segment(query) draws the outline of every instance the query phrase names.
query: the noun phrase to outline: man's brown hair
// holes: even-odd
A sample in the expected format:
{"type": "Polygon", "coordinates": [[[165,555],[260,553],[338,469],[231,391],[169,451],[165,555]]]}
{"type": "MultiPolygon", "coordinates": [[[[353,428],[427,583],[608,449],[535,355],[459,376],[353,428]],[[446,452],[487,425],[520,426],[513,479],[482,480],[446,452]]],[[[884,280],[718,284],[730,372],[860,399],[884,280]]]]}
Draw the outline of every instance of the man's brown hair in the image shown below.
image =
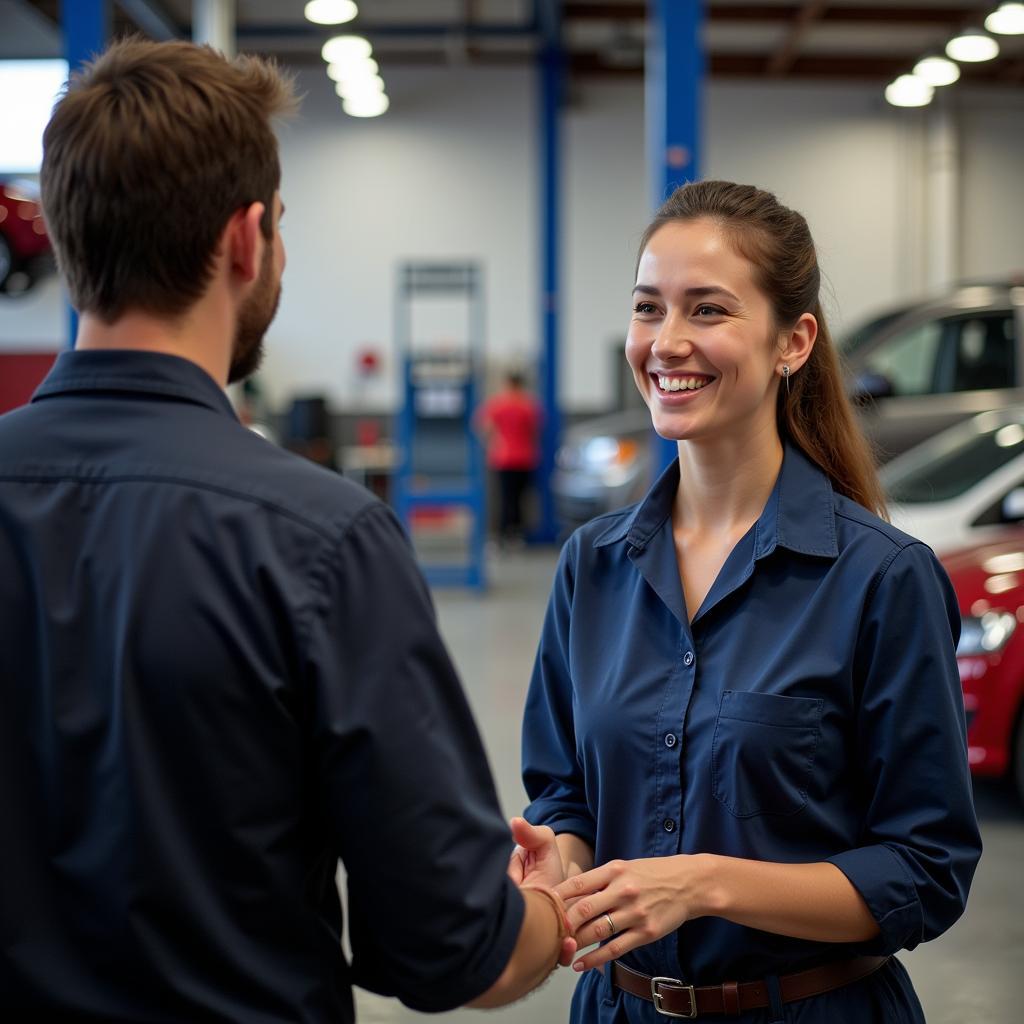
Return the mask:
{"type": "Polygon", "coordinates": [[[234,211],[258,201],[268,207],[260,226],[268,240],[273,235],[273,196],[280,183],[280,164],[271,118],[295,110],[293,83],[270,62],[249,55],[230,60],[211,48],[182,42],[153,43],[132,39],[116,43],[71,79],[45,130],[41,190],[46,223],[75,308],[112,322],[131,309],[171,318],[181,315],[200,297],[209,282],[217,240],[234,211]]]}

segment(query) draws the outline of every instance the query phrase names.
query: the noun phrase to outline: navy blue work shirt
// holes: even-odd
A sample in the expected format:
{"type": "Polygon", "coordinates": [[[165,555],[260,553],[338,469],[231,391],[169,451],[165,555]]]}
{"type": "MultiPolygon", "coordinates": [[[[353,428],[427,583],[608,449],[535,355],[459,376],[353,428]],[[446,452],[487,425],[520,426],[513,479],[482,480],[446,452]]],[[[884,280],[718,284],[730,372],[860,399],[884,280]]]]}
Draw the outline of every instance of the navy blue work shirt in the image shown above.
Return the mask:
{"type": "MultiPolygon", "coordinates": [[[[733,550],[691,624],[686,610],[672,535],[671,511],[680,480],[678,462],[669,467],[641,504],[598,518],[577,531],[565,545],[555,579],[524,716],[524,770],[529,820],[578,835],[594,847],[596,862],[704,852],[785,863],[829,861],[842,870],[863,897],[881,932],[871,943],[838,946],[783,937],[708,916],[625,956],[624,962],[642,972],[705,985],[788,973],[856,953],[890,954],[939,935],[961,915],[981,849],[967,761],[964,713],[955,653],[960,621],[953,589],[931,551],[833,490],[826,475],[790,443],[779,476],[760,518],[733,550]]],[[[895,962],[863,983],[787,1007],[786,1020],[826,1023],[923,1020],[903,968],[895,962]]],[[[572,1019],[583,1022],[660,1020],[652,1005],[613,990],[592,970],[578,987],[572,1019]]],[[[759,1011],[745,1020],[769,1020],[759,1011]]]]}
{"type": "Polygon", "coordinates": [[[392,512],[362,489],[266,442],[238,422],[222,390],[199,366],[174,356],[123,351],[64,353],[29,405],[0,419],[0,1018],[15,1021],[334,1023],[353,1020],[353,982],[431,1011],[454,1008],[490,988],[511,956],[524,906],[506,873],[511,844],[476,727],[435,625],[430,597],[392,512]],[[344,960],[335,872],[339,857],[347,868],[352,966],[344,960]]]}

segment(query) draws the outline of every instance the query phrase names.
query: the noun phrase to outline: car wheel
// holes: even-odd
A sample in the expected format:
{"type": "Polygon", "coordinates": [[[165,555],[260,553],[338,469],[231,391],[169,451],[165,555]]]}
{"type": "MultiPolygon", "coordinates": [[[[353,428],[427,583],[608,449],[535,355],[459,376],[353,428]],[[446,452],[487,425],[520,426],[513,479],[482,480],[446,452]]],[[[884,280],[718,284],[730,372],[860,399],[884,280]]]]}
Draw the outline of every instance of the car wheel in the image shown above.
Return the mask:
{"type": "Polygon", "coordinates": [[[2,290],[12,269],[13,265],[12,251],[5,237],[0,233],[0,288],[2,290]]]}

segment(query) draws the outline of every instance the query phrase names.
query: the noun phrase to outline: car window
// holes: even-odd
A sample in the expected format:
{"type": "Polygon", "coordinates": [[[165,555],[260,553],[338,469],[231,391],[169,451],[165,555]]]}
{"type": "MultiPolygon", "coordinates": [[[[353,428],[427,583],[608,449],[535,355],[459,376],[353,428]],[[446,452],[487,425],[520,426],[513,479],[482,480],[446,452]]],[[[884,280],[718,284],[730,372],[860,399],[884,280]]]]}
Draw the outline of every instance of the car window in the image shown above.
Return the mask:
{"type": "Polygon", "coordinates": [[[867,357],[864,365],[868,371],[885,377],[891,385],[893,395],[898,396],[929,394],[933,391],[936,364],[942,335],[941,322],[931,321],[916,326],[889,339],[867,357]]]}
{"type": "Polygon", "coordinates": [[[942,390],[957,391],[981,390],[1014,387],[1016,378],[1016,358],[1012,315],[1007,312],[959,319],[950,324],[948,347],[950,365],[948,386],[942,390]]]}
{"type": "Polygon", "coordinates": [[[865,369],[888,379],[895,397],[1015,387],[1017,374],[1013,314],[1008,311],[994,311],[921,323],[884,341],[865,361],[865,369]]]}
{"type": "Polygon", "coordinates": [[[949,500],[962,494],[996,470],[1024,453],[1024,423],[1009,422],[977,434],[964,433],[962,441],[923,463],[916,461],[905,470],[900,470],[892,464],[882,472],[882,481],[890,500],[899,503],[916,503],[949,500]]]}

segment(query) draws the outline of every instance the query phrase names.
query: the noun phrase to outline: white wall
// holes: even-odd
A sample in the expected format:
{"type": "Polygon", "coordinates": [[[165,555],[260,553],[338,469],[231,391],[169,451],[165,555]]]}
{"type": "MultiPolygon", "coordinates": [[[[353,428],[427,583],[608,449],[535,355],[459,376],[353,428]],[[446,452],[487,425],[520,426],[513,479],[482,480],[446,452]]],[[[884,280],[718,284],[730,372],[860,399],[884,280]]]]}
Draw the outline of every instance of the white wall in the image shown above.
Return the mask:
{"type": "MultiPolygon", "coordinates": [[[[387,408],[395,401],[397,372],[391,348],[396,263],[404,259],[481,259],[487,285],[487,352],[495,360],[530,358],[538,345],[539,256],[534,75],[526,69],[384,70],[394,107],[381,120],[359,121],[342,116],[328,81],[318,68],[300,76],[306,94],[302,118],[282,131],[284,230],[289,259],[280,311],[269,335],[263,385],[274,405],[297,391],[328,391],[338,409],[387,408]],[[382,377],[366,386],[354,374],[355,352],[370,344],[389,354],[382,377]]],[[[926,211],[925,112],[888,108],[875,85],[711,84],[706,103],[704,173],[768,187],[807,216],[819,247],[834,327],[842,331],[861,316],[924,290],[930,230],[926,211]]],[[[612,347],[625,332],[636,243],[648,219],[641,84],[594,80],[576,88],[565,119],[561,394],[570,411],[605,408],[613,396],[612,347]]],[[[1024,171],[1024,92],[1005,89],[949,93],[961,150],[961,276],[982,276],[1024,269],[1024,205],[1019,201],[1024,171]]],[[[0,299],[0,346],[60,344],[65,324],[57,287],[51,286],[18,302],[0,299]]]]}
{"type": "Polygon", "coordinates": [[[269,336],[265,378],[269,397],[281,399],[293,390],[331,388],[340,407],[393,400],[398,369],[391,358],[385,363],[385,377],[364,390],[353,372],[356,351],[367,344],[391,351],[396,265],[401,260],[479,259],[485,270],[488,352],[529,355],[534,351],[538,281],[535,220],[536,194],[532,121],[534,76],[526,70],[494,70],[483,73],[452,73],[438,70],[398,73],[384,70],[394,109],[382,118],[362,121],[345,116],[323,71],[304,75],[301,84],[307,92],[302,121],[288,126],[282,134],[283,196],[287,209],[283,230],[289,259],[280,311],[269,336]]]}
{"type": "Polygon", "coordinates": [[[1024,94],[1019,87],[1015,93],[1008,90],[997,97],[969,94],[964,96],[960,147],[965,187],[962,192],[963,260],[961,271],[965,276],[999,275],[1012,271],[1024,277],[1024,94]]]}

